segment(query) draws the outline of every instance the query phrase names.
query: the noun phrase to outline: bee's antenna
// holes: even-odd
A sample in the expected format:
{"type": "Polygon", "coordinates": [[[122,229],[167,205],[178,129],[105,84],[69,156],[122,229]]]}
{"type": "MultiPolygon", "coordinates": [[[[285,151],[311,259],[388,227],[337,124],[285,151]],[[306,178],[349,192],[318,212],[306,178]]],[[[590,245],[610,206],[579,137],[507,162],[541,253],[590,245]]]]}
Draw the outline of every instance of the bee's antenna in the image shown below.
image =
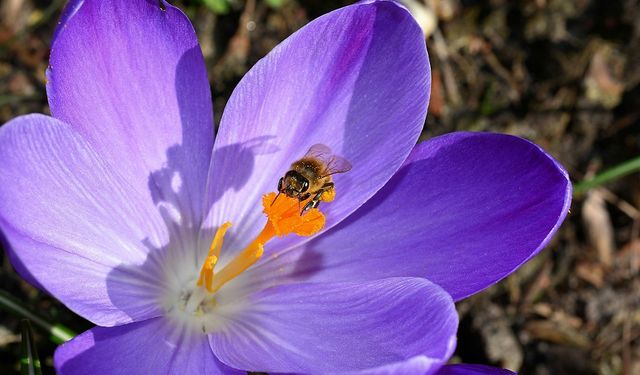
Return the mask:
{"type": "Polygon", "coordinates": [[[279,196],[281,192],[279,190],[278,193],[275,197],[271,204],[271,206],[273,205],[279,196]]]}

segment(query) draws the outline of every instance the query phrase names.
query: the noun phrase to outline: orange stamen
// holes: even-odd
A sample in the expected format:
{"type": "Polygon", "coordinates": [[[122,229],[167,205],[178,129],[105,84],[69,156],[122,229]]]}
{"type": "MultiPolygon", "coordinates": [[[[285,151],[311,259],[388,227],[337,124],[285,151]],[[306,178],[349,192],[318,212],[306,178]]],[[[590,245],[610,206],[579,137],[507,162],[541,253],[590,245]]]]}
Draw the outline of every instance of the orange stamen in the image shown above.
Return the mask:
{"type": "Polygon", "coordinates": [[[233,224],[226,222],[218,228],[209,250],[208,255],[203,264],[197,284],[198,286],[202,286],[204,284],[208,291],[212,292],[211,287],[214,273],[213,272],[216,264],[219,258],[221,249],[223,244],[224,236],[229,227],[233,224]]]}
{"type": "Polygon", "coordinates": [[[270,193],[263,196],[263,211],[267,217],[267,222],[258,236],[237,256],[216,273],[213,271],[219,258],[224,236],[231,223],[227,222],[220,227],[215,235],[207,257],[201,269],[197,285],[204,286],[208,292],[215,293],[226,283],[240,274],[260,259],[263,253],[265,244],[275,236],[282,237],[291,234],[302,236],[310,236],[322,229],[325,223],[325,216],[317,209],[311,209],[301,216],[300,211],[306,202],[300,202],[296,199],[283,195],[275,199],[277,193],[270,193]]]}
{"type": "Polygon", "coordinates": [[[296,199],[283,195],[272,204],[271,203],[275,197],[275,193],[270,193],[263,196],[263,211],[268,219],[267,225],[273,225],[275,232],[278,236],[282,237],[293,233],[299,236],[310,236],[318,232],[325,225],[325,216],[317,209],[311,209],[302,215],[300,213],[301,209],[307,202],[300,202],[296,199]]]}

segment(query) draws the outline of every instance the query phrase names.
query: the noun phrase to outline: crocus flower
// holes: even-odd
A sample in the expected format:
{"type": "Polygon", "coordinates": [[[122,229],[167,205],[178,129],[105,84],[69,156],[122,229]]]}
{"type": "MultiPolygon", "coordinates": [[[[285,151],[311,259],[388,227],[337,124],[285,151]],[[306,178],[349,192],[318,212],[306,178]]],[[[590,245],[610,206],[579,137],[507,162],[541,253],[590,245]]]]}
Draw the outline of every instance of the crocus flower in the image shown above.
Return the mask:
{"type": "Polygon", "coordinates": [[[570,199],[570,182],[561,166],[536,145],[514,136],[480,133],[452,133],[416,145],[424,123],[430,88],[430,69],[422,32],[405,9],[390,1],[369,1],[342,8],[313,21],[279,45],[246,74],[227,103],[215,142],[210,92],[203,58],[193,29],[185,15],[171,5],[150,0],[74,1],[67,7],[52,44],[47,89],[52,117],[36,114],[19,117],[0,128],[0,225],[12,262],[23,277],[62,301],[69,309],[98,325],[56,349],[55,365],[60,374],[192,374],[234,373],[247,370],[294,373],[449,374],[494,372],[484,367],[444,366],[454,350],[458,320],[453,303],[499,281],[541,250],[565,218],[570,199]],[[334,177],[336,198],[301,216],[296,199],[281,196],[272,204],[277,180],[315,143],[325,144],[352,162],[353,170],[334,177]]]}

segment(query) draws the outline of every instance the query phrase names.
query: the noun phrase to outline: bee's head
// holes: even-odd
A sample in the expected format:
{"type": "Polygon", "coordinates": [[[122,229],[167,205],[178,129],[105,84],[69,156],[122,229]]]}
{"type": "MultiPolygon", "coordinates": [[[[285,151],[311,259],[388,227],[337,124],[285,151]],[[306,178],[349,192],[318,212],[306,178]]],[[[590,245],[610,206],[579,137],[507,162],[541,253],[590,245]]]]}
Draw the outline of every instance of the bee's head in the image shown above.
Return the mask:
{"type": "Polygon", "coordinates": [[[282,179],[281,178],[278,184],[278,191],[290,197],[296,197],[301,194],[307,191],[309,187],[309,183],[308,179],[303,176],[299,173],[293,170],[289,170],[282,179]]]}

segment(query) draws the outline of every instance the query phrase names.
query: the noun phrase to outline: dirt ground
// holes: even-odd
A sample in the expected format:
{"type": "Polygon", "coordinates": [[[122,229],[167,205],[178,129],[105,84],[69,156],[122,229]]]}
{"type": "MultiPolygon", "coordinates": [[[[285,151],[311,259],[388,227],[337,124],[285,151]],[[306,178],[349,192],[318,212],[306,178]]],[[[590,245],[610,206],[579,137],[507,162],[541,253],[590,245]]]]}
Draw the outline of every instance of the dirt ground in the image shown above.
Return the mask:
{"type": "MultiPolygon", "coordinates": [[[[425,31],[433,72],[432,97],[423,139],[457,130],[492,131],[514,134],[532,140],[554,155],[567,169],[576,183],[640,155],[640,0],[599,1],[595,0],[527,0],[514,1],[412,0],[425,31]]],[[[457,305],[461,320],[456,361],[491,364],[518,370],[523,374],[640,374],[640,179],[637,172],[576,196],[569,216],[547,249],[503,282],[457,305]]],[[[350,2],[345,1],[299,0],[229,0],[226,12],[214,12],[200,0],[174,2],[186,11],[196,28],[203,49],[212,86],[217,124],[228,97],[246,70],[284,38],[314,18],[350,2]]],[[[44,76],[52,33],[65,1],[1,0],[0,5],[0,125],[17,116],[33,112],[48,113],[44,76]]],[[[28,285],[18,277],[1,251],[0,286],[49,320],[61,322],[79,332],[92,326],[56,301],[28,285]]],[[[20,349],[19,318],[0,310],[0,374],[17,372],[20,349]]],[[[56,346],[36,329],[35,338],[46,373],[53,373],[51,356],[56,346]]]]}

